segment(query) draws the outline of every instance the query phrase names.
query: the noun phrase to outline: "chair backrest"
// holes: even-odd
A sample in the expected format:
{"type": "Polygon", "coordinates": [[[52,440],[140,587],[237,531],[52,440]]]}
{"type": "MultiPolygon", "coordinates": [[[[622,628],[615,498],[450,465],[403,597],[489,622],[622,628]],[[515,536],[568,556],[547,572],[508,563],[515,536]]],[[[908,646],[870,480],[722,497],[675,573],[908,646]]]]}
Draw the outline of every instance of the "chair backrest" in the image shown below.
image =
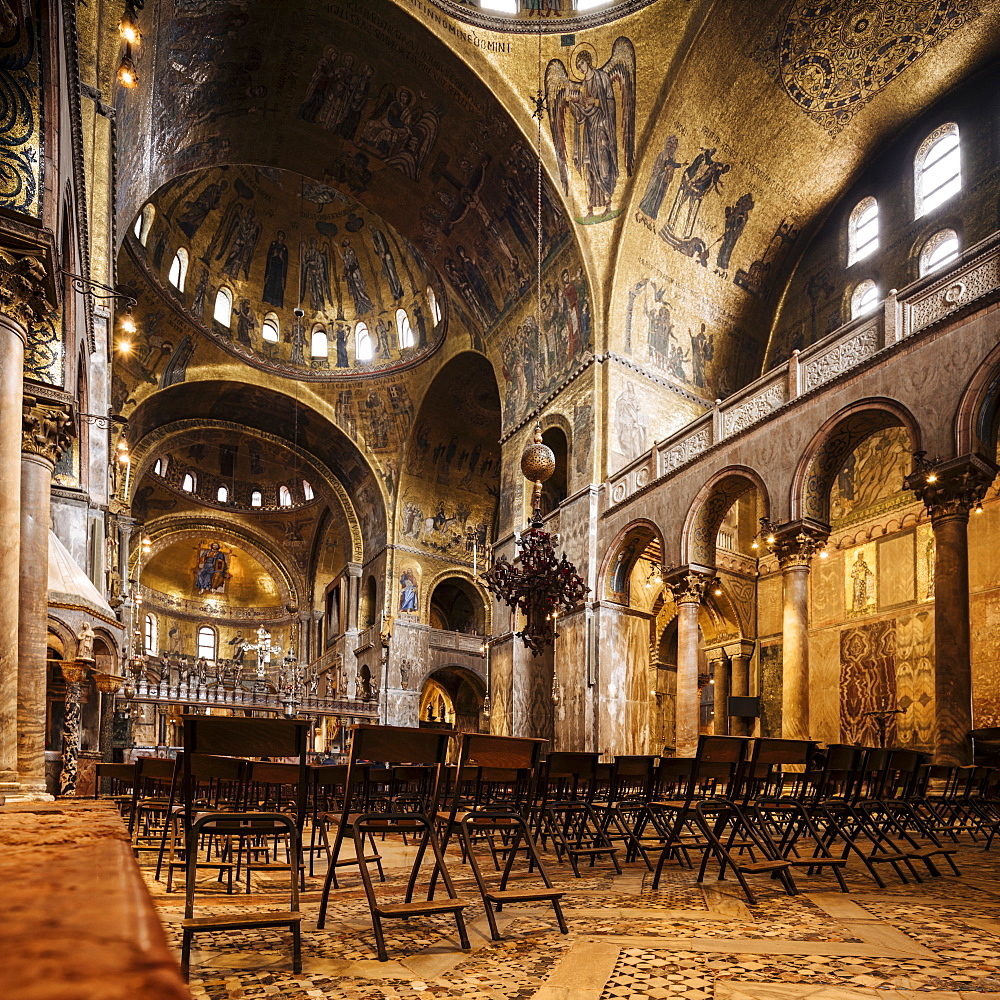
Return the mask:
{"type": "Polygon", "coordinates": [[[307,741],[310,722],[297,720],[242,718],[214,716],[183,715],[184,746],[182,791],[186,828],[190,829],[193,816],[195,781],[192,769],[192,760],[198,755],[203,754],[226,757],[294,757],[298,759],[295,801],[296,824],[300,832],[304,823],[308,788],[307,779],[307,741]]]}
{"type": "Polygon", "coordinates": [[[749,754],[743,777],[743,802],[762,796],[769,797],[785,795],[801,796],[811,776],[810,771],[814,761],[817,741],[760,737],[754,739],[749,754]],[[789,768],[802,769],[788,772],[789,768]]]}
{"type": "Polygon", "coordinates": [[[656,758],[649,755],[614,756],[611,782],[609,790],[609,800],[615,802],[625,799],[643,800],[648,798],[653,786],[656,758]]]}
{"type": "Polygon", "coordinates": [[[514,810],[526,815],[533,802],[541,752],[548,740],[529,738],[496,736],[466,732],[462,734],[459,756],[459,780],[455,782],[452,791],[451,818],[455,816],[459,808],[471,809],[497,807],[514,810]]]}
{"type": "Polygon", "coordinates": [[[708,796],[715,797],[738,798],[740,790],[746,758],[750,740],[744,737],[718,736],[701,734],[686,795],[688,801],[708,796]]]}
{"type": "Polygon", "coordinates": [[[132,791],[135,775],[135,768],[134,764],[102,762],[98,762],[95,767],[95,788],[94,797],[98,798],[101,794],[102,780],[108,782],[109,788],[105,794],[116,796],[132,791]]]}
{"type": "Polygon", "coordinates": [[[371,767],[372,763],[394,762],[399,765],[430,766],[434,771],[434,777],[428,790],[421,797],[424,810],[431,815],[436,810],[440,795],[442,771],[449,755],[453,734],[447,730],[371,725],[355,725],[350,728],[351,737],[342,817],[346,820],[348,813],[358,811],[357,802],[362,801],[361,810],[366,811],[376,793],[387,800],[392,784],[392,771],[388,768],[371,767]],[[362,771],[367,776],[363,779],[359,778],[362,771]]]}

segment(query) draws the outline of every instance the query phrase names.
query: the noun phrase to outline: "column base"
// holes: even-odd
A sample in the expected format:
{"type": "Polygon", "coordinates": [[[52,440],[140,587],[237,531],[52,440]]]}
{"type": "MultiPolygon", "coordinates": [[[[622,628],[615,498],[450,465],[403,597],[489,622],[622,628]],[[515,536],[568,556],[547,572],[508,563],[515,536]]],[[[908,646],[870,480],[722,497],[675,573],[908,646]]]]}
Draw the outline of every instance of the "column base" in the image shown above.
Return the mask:
{"type": "Polygon", "coordinates": [[[48,802],[55,801],[55,796],[45,791],[40,791],[36,789],[23,789],[19,788],[13,792],[4,792],[0,789],[0,795],[3,795],[7,804],[29,802],[48,802]]]}

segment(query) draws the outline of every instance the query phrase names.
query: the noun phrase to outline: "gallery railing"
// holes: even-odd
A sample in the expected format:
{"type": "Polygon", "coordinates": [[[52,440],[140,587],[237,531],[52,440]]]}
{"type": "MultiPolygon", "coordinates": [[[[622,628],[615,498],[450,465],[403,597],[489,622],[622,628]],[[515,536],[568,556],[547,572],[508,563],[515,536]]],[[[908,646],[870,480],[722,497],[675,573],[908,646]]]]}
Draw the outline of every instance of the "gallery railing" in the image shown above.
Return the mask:
{"type": "Polygon", "coordinates": [[[670,475],[712,447],[764,421],[799,398],[812,393],[834,379],[869,362],[902,341],[927,335],[940,321],[988,300],[1000,291],[1000,239],[996,234],[965,251],[957,265],[937,276],[922,278],[898,292],[891,289],[876,312],[853,320],[801,351],[794,351],[791,358],[720,403],[609,477],[607,503],[612,508],[656,481],[670,475]]]}

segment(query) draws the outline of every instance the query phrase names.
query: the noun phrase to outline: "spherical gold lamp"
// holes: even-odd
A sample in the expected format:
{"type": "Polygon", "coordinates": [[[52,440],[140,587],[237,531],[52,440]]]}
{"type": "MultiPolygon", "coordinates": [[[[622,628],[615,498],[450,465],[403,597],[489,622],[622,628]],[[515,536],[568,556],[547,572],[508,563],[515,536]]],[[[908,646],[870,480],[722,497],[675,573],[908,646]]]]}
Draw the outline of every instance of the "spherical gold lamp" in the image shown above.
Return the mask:
{"type": "Polygon", "coordinates": [[[541,427],[539,423],[535,429],[533,442],[527,446],[521,457],[521,470],[526,479],[533,483],[532,502],[532,522],[541,520],[541,500],[542,484],[552,476],[555,470],[555,455],[551,448],[543,443],[541,427]]]}

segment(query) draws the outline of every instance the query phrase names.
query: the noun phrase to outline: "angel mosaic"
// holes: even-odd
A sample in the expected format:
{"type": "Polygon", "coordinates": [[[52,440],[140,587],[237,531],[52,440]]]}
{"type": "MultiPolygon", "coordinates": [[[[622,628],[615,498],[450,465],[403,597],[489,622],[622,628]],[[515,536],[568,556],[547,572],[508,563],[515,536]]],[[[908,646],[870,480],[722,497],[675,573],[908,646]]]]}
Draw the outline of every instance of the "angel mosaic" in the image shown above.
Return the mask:
{"type": "Polygon", "coordinates": [[[262,231],[262,225],[258,222],[254,205],[245,206],[235,199],[228,208],[220,226],[222,237],[214,259],[224,261],[222,271],[231,278],[237,280],[242,272],[244,280],[248,278],[253,255],[262,231]]]}
{"type": "Polygon", "coordinates": [[[568,192],[569,135],[572,131],[572,165],[587,185],[587,217],[577,221],[603,221],[613,217],[612,204],[620,179],[619,132],[623,151],[626,176],[631,176],[634,162],[635,128],[636,58],[634,46],[628,38],[621,36],[613,44],[609,59],[601,67],[595,48],[587,42],[576,47],[571,58],[572,75],[560,58],[551,60],[546,68],[545,85],[553,141],[556,149],[563,191],[568,192]]]}

